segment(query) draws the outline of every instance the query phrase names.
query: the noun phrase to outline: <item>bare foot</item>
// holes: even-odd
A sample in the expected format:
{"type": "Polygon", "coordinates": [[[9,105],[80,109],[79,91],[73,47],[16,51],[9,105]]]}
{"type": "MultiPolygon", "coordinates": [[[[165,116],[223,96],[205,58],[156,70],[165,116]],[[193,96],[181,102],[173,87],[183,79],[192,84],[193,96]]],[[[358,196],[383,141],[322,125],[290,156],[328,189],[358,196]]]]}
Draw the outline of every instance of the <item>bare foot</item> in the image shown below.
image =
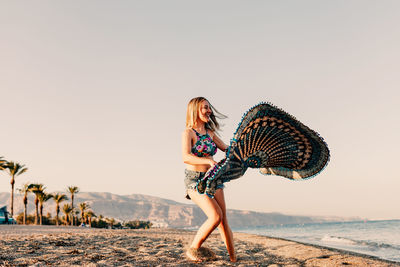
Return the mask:
{"type": "Polygon", "coordinates": [[[208,248],[204,247],[201,247],[197,249],[195,248],[189,248],[186,253],[186,256],[191,260],[195,262],[201,262],[210,260],[214,260],[216,257],[214,252],[208,248]]]}
{"type": "Polygon", "coordinates": [[[230,257],[230,261],[233,262],[237,262],[237,260],[236,256],[232,256],[234,257],[230,257]]]}
{"type": "Polygon", "coordinates": [[[198,256],[196,252],[193,250],[197,250],[198,249],[190,248],[189,248],[186,253],[186,255],[191,261],[198,262],[202,262],[202,261],[198,256]]]}

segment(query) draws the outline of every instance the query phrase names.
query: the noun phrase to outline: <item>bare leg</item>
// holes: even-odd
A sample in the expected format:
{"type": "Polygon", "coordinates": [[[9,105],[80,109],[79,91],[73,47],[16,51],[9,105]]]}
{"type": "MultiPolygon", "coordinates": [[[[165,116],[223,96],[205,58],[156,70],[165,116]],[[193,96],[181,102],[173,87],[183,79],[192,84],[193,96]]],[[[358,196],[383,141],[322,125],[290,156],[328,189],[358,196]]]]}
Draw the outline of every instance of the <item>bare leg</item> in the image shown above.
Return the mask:
{"type": "Polygon", "coordinates": [[[214,198],[217,202],[222,211],[223,216],[221,222],[218,227],[221,236],[226,246],[228,252],[230,256],[230,260],[233,262],[236,262],[236,257],[234,249],[233,235],[228,223],[228,221],[226,215],[226,208],[223,189],[218,189],[215,194],[214,198]]]}
{"type": "Polygon", "coordinates": [[[208,218],[201,226],[198,231],[191,245],[191,248],[200,248],[202,244],[217,226],[221,223],[223,214],[221,209],[218,204],[216,200],[211,198],[206,195],[200,194],[194,190],[189,190],[189,195],[192,200],[196,204],[201,208],[208,218]]]}

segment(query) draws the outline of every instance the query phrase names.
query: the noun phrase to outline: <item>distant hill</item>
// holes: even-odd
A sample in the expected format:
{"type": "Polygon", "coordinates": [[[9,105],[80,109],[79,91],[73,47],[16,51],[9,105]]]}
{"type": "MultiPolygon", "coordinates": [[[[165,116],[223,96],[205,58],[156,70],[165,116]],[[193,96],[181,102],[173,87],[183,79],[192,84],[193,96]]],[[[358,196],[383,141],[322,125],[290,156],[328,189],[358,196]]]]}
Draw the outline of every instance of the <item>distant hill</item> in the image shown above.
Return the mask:
{"type": "MultiPolygon", "coordinates": [[[[138,194],[126,195],[118,195],[109,193],[89,192],[81,192],[76,195],[74,202],[77,205],[82,202],[87,202],[95,213],[107,217],[112,217],[123,221],[140,219],[152,221],[155,225],[163,227],[187,228],[199,226],[207,218],[197,206],[190,204],[185,204],[170,200],[152,196],[138,194]]],[[[332,221],[346,221],[360,219],[358,218],[324,217],[318,216],[294,216],[277,213],[266,213],[231,209],[226,212],[232,228],[262,226],[280,224],[290,224],[313,223],[332,221]]],[[[23,208],[22,195],[16,193],[14,201],[14,205],[15,214],[23,213],[23,208]]],[[[44,204],[44,214],[51,213],[54,217],[55,211],[55,204],[53,200],[50,200],[44,204]]],[[[7,204],[9,210],[10,193],[0,192],[0,207],[7,204]]],[[[34,213],[34,195],[30,194],[28,202],[28,213],[34,213]]],[[[71,203],[69,201],[63,203],[71,203]]]]}

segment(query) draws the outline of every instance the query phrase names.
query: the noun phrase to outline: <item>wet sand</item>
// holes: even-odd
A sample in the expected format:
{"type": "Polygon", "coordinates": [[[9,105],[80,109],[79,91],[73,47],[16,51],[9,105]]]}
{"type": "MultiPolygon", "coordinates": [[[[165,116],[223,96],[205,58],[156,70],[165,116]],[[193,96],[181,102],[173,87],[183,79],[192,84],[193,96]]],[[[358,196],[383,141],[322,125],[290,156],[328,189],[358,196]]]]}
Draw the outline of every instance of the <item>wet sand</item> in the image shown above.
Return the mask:
{"type": "Polygon", "coordinates": [[[400,264],[354,253],[295,242],[282,239],[239,233],[234,233],[235,246],[237,253],[238,263],[231,263],[223,243],[217,232],[209,237],[205,244],[217,254],[217,259],[199,264],[190,262],[185,256],[185,252],[195,232],[183,230],[158,228],[143,230],[119,230],[72,227],[0,225],[0,266],[132,266],[400,266],[400,264]]]}

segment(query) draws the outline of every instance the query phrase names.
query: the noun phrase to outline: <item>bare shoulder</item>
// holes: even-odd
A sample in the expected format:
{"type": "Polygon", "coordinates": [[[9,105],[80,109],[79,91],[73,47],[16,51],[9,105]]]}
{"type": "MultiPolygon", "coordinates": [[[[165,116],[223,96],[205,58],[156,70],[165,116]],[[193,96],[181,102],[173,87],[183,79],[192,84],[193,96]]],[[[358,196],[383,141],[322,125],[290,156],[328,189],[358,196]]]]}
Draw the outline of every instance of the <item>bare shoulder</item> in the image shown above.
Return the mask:
{"type": "Polygon", "coordinates": [[[209,129],[207,131],[209,135],[213,140],[216,135],[215,132],[209,129]]]}
{"type": "Polygon", "coordinates": [[[182,133],[182,136],[187,137],[191,137],[193,136],[193,132],[190,128],[186,128],[182,133]]]}

